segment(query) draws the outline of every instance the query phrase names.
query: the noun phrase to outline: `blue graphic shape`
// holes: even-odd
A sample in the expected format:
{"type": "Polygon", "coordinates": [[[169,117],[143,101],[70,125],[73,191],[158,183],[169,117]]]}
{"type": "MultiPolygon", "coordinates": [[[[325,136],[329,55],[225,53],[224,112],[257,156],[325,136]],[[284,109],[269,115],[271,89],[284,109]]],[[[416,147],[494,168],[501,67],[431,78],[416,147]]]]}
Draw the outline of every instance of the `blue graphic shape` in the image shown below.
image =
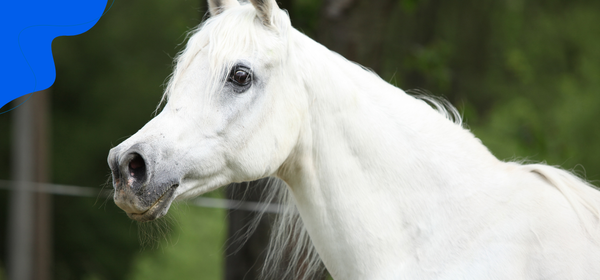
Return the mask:
{"type": "Polygon", "coordinates": [[[0,108],[9,102],[21,96],[48,88],[54,83],[56,76],[56,71],[51,49],[52,40],[57,37],[77,35],[87,31],[96,24],[102,15],[109,0],[56,0],[52,1],[44,0],[8,0],[2,2],[2,8],[0,8],[0,108]]]}

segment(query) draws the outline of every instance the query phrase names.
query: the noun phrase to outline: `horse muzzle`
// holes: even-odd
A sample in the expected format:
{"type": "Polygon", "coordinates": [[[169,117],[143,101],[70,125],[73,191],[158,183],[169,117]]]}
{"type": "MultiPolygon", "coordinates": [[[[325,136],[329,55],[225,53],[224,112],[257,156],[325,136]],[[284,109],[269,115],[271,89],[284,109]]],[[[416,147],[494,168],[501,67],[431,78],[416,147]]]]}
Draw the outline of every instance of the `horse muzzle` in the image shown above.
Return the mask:
{"type": "Polygon", "coordinates": [[[115,204],[126,212],[129,217],[134,220],[143,222],[153,220],[164,216],[175,198],[175,192],[180,183],[175,178],[171,178],[164,172],[156,172],[157,168],[157,161],[152,158],[153,154],[148,152],[153,150],[149,146],[142,144],[135,144],[123,152],[119,145],[109,151],[108,162],[111,169],[113,184],[115,190],[114,197],[115,204]]]}

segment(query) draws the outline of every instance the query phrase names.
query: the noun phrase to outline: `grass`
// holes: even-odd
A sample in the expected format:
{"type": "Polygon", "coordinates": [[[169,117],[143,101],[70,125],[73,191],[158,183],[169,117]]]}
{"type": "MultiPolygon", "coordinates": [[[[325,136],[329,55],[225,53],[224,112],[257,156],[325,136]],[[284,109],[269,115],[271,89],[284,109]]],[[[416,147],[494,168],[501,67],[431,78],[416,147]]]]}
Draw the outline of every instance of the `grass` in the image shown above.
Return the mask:
{"type": "Polygon", "coordinates": [[[145,235],[140,238],[145,244],[145,248],[136,257],[128,279],[135,280],[191,279],[198,280],[205,279],[209,280],[222,279],[224,267],[223,252],[226,235],[225,210],[221,209],[203,208],[181,203],[170,209],[167,220],[151,225],[141,225],[145,235]]]}

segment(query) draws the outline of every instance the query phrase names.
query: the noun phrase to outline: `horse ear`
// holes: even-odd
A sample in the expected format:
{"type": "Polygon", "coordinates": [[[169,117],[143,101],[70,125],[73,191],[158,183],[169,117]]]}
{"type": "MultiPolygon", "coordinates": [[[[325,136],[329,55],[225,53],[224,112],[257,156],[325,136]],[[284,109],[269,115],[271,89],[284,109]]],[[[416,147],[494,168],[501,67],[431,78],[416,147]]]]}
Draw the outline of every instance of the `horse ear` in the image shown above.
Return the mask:
{"type": "Polygon", "coordinates": [[[215,16],[219,14],[225,10],[232,7],[239,6],[239,2],[236,0],[208,0],[209,11],[210,11],[211,16],[215,16]]]}
{"type": "Polygon", "coordinates": [[[259,17],[262,21],[264,25],[268,26],[272,25],[272,17],[274,10],[278,8],[278,7],[275,0],[250,0],[250,1],[255,8],[259,17]]]}

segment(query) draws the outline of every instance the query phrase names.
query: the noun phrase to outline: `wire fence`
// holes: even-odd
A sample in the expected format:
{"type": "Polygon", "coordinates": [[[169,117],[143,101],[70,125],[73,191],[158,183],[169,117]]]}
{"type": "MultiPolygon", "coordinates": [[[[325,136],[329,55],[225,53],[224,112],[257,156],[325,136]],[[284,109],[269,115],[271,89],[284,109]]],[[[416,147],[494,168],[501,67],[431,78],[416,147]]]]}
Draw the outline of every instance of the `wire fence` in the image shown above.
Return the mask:
{"type": "MultiPolygon", "coordinates": [[[[46,193],[56,195],[83,197],[111,197],[113,192],[112,189],[87,187],[57,184],[30,182],[18,182],[6,180],[0,180],[0,189],[15,191],[25,191],[46,193]]],[[[216,198],[202,197],[198,197],[188,201],[190,204],[201,207],[239,210],[274,213],[280,213],[280,205],[272,203],[266,203],[247,201],[216,198]]]]}

